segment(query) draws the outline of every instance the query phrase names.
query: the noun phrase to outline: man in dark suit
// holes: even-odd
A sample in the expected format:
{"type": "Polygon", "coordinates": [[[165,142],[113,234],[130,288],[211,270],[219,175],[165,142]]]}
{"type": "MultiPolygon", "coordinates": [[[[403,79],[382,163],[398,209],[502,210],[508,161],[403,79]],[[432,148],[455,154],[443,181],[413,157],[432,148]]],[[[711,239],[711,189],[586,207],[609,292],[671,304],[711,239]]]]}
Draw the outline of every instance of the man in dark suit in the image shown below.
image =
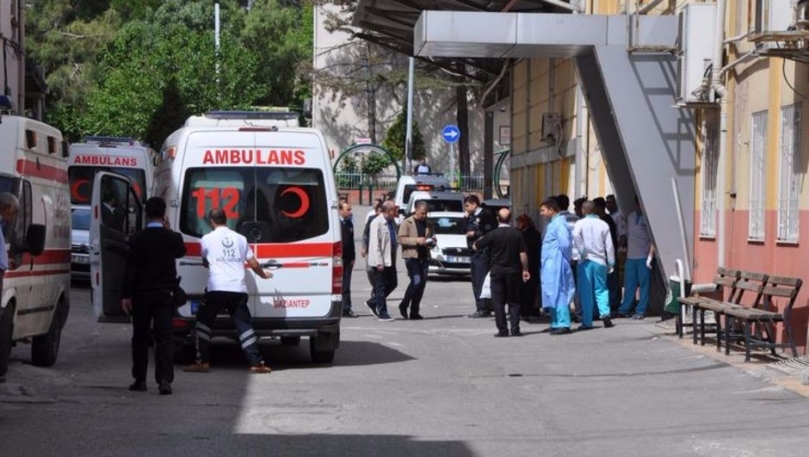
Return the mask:
{"type": "Polygon", "coordinates": [[[119,231],[123,231],[124,219],[124,209],[118,203],[116,195],[112,189],[108,189],[104,191],[101,206],[102,218],[102,224],[107,227],[119,231]]]}
{"type": "Polygon", "coordinates": [[[166,202],[157,196],[147,200],[145,207],[147,222],[146,228],[132,236],[127,261],[122,303],[123,311],[132,316],[133,327],[132,348],[133,365],[132,374],[135,380],[128,388],[132,391],[146,391],[150,325],[153,321],[155,344],[155,378],[159,386],[159,393],[164,396],[172,393],[171,384],[174,376],[173,367],[173,345],[172,320],[174,313],[173,293],[175,288],[177,275],[175,260],[185,255],[186,251],[181,234],[172,231],[165,216],[166,202]]]}
{"type": "Polygon", "coordinates": [[[342,316],[353,318],[358,317],[356,313],[352,310],[351,293],[351,281],[353,268],[356,257],[352,211],[352,206],[348,201],[342,200],[340,202],[339,212],[341,227],[343,274],[342,279],[342,316]]]}

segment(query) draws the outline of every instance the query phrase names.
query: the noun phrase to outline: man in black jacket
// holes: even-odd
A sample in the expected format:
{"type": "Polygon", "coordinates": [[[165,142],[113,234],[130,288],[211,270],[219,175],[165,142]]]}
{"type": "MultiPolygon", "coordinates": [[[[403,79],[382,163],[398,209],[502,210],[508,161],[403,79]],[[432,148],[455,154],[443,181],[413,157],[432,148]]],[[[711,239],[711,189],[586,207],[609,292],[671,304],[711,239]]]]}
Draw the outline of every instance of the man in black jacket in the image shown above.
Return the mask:
{"type": "Polygon", "coordinates": [[[352,211],[351,204],[347,201],[341,199],[340,204],[339,212],[341,227],[342,251],[343,272],[342,281],[342,317],[359,317],[352,311],[351,292],[350,288],[353,268],[356,256],[352,211]]]}
{"type": "Polygon", "coordinates": [[[174,376],[173,367],[173,345],[172,320],[174,313],[173,292],[175,288],[177,275],[175,260],[185,255],[186,250],[181,235],[171,230],[165,217],[166,203],[162,198],[153,197],[147,200],[145,207],[147,222],[146,228],[131,237],[127,261],[122,303],[123,311],[132,316],[133,327],[132,348],[133,367],[132,374],[135,380],[128,388],[132,391],[146,391],[150,325],[153,321],[155,344],[155,378],[159,386],[159,393],[164,396],[172,393],[171,384],[174,376]]]}

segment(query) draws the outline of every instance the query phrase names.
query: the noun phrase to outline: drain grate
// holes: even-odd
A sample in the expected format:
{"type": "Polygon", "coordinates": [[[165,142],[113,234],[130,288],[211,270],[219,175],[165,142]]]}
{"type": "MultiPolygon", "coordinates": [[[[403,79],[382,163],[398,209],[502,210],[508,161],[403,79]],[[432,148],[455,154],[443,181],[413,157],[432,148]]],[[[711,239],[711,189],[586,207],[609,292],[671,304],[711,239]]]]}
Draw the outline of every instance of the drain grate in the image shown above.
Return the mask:
{"type": "Polygon", "coordinates": [[[777,370],[790,375],[798,374],[802,372],[809,371],[809,354],[804,356],[802,356],[768,364],[767,367],[777,370]]]}

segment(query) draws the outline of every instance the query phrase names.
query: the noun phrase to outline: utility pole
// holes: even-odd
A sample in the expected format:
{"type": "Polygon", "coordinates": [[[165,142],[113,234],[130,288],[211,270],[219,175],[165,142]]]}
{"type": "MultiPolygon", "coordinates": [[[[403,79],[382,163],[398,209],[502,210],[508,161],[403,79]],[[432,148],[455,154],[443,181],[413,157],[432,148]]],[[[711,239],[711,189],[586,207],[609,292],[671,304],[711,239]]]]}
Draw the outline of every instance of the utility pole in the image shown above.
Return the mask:
{"type": "Polygon", "coordinates": [[[415,59],[411,56],[409,60],[408,87],[407,102],[406,125],[406,134],[405,155],[403,159],[403,170],[409,170],[412,163],[413,155],[412,144],[413,103],[414,93],[414,65],[415,59]]]}
{"type": "Polygon", "coordinates": [[[216,75],[217,93],[217,97],[221,102],[221,88],[220,65],[220,5],[218,1],[215,4],[215,19],[214,17],[215,25],[215,69],[216,75]]]}

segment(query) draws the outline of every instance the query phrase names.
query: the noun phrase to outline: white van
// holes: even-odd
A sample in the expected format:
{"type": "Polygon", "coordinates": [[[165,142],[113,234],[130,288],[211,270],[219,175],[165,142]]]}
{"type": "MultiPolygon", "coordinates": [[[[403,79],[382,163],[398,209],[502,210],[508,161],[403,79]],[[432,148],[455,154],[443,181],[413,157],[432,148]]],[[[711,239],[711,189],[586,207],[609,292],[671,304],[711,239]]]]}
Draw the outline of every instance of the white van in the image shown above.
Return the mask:
{"type": "Polygon", "coordinates": [[[73,223],[71,269],[73,279],[90,279],[89,250],[89,215],[92,189],[96,173],[103,171],[116,173],[128,177],[132,182],[136,193],[143,202],[149,196],[152,188],[157,153],[147,145],[128,137],[93,136],[84,138],[82,142],[70,145],[68,168],[73,223]]]}
{"type": "Polygon", "coordinates": [[[8,250],[10,265],[4,276],[0,314],[0,379],[4,379],[12,346],[18,342],[31,340],[32,345],[31,360],[34,365],[51,367],[57,360],[62,330],[69,313],[70,269],[70,242],[71,220],[66,157],[67,149],[58,130],[40,122],[22,117],[0,115],[0,191],[14,194],[19,199],[20,207],[15,221],[4,228],[5,246],[0,247],[8,250]]]}
{"type": "MultiPolygon", "coordinates": [[[[167,215],[173,228],[183,234],[188,254],[178,262],[178,273],[182,278],[182,286],[189,296],[189,302],[180,308],[174,322],[176,336],[190,342],[193,335],[194,317],[207,285],[208,271],[201,266],[200,238],[211,230],[206,216],[212,207],[222,207],[228,219],[228,226],[246,236],[259,262],[275,270],[273,280],[261,280],[248,270],[249,306],[257,335],[281,337],[282,344],[297,344],[302,336],[309,336],[311,357],[318,362],[331,362],[339,345],[342,283],[341,236],[338,215],[338,195],[327,148],[322,133],[313,129],[285,126],[294,121],[289,113],[214,112],[202,118],[190,118],[185,127],[174,132],[163,145],[155,178],[154,195],[164,198],[168,204],[167,215]]],[[[119,267],[123,257],[120,249],[102,238],[98,269],[107,270],[110,263],[119,267]]],[[[120,290],[103,280],[103,314],[120,313],[120,290]]],[[[215,323],[214,336],[236,336],[229,316],[223,315],[215,323]]],[[[109,174],[101,174],[101,181],[116,180],[118,186],[127,186],[126,182],[109,174]]],[[[95,243],[95,226],[100,225],[95,210],[91,231],[91,244],[95,243]]],[[[94,191],[94,209],[98,203],[100,188],[94,191]]]]}
{"type": "Polygon", "coordinates": [[[404,216],[407,212],[407,205],[410,199],[411,194],[415,191],[446,191],[451,189],[449,179],[440,174],[432,175],[405,175],[400,177],[398,182],[396,191],[394,195],[394,202],[397,207],[400,218],[404,216]]]}

